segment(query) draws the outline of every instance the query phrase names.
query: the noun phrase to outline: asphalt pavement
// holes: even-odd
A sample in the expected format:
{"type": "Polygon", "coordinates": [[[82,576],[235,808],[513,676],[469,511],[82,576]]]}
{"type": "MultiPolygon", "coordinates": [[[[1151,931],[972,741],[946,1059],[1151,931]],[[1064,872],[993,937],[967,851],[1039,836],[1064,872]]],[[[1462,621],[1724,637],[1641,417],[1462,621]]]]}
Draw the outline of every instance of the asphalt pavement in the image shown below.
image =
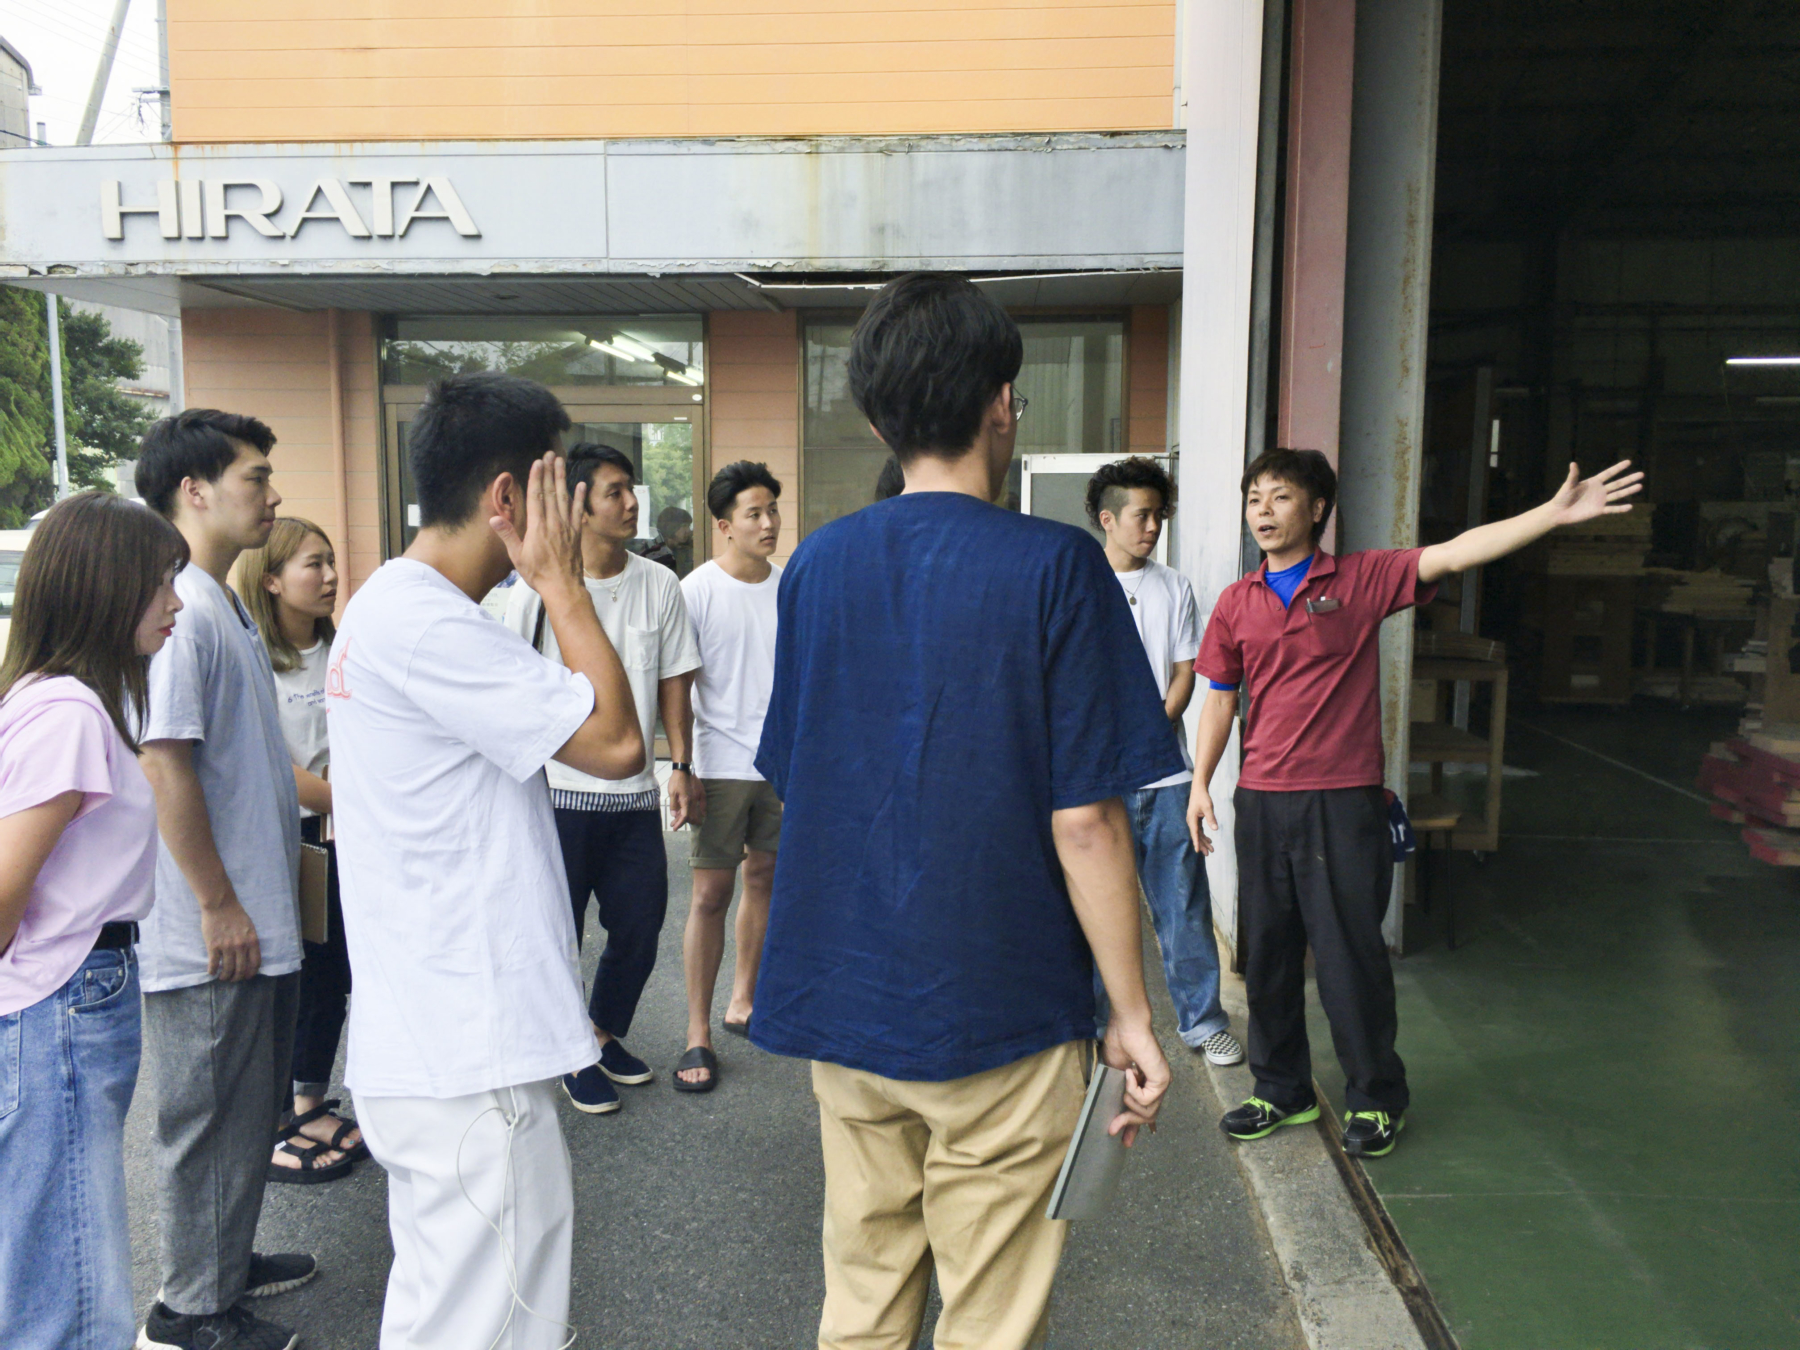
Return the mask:
{"type": "MultiPolygon", "coordinates": [[[[669,1082],[686,1033],[680,950],[689,892],[688,832],[669,833],[671,901],[658,962],[627,1044],[658,1071],[652,1084],[622,1090],[625,1109],[609,1117],[587,1117],[564,1104],[563,1127],[574,1163],[576,1216],[572,1308],[577,1350],[795,1350],[814,1345],[823,1286],[819,1242],[822,1183],[817,1117],[806,1063],[768,1055],[717,1030],[722,1082],[712,1095],[677,1095],[669,1082]]],[[[1217,1102],[1201,1062],[1176,1039],[1153,948],[1146,947],[1161,1032],[1176,1075],[1158,1133],[1133,1152],[1116,1205],[1104,1217],[1072,1225],[1053,1308],[1050,1346],[1063,1350],[1298,1350],[1304,1343],[1260,1217],[1216,1123],[1217,1102]]],[[[375,1350],[388,1263],[385,1175],[371,1160],[341,1181],[310,1187],[269,1185],[258,1238],[259,1251],[311,1251],[320,1262],[320,1275],[302,1290],[258,1303],[258,1312],[300,1330],[304,1350],[375,1350]]],[[[150,1134],[151,1066],[147,1059],[126,1133],[136,1299],[147,1310],[158,1283],[150,1134]]],[[[584,969],[590,979],[599,949],[591,914],[584,969]]],[[[715,1017],[722,1015],[732,956],[728,948],[715,1017]]]]}

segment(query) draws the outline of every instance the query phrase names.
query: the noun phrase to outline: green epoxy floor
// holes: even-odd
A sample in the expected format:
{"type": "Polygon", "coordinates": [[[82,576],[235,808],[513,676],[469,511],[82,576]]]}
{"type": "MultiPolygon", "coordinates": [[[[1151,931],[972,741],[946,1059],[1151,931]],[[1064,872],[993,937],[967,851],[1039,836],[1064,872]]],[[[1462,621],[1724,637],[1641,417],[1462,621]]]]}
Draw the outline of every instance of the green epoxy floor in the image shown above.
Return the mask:
{"type": "MultiPolygon", "coordinates": [[[[1396,964],[1402,1036],[1415,1103],[1400,1148],[1367,1168],[1465,1350],[1773,1350],[1800,1346],[1800,871],[1758,864],[1703,804],[1550,738],[1547,731],[1689,789],[1707,742],[1731,734],[1735,715],[1642,706],[1615,712],[1524,707],[1510,730],[1507,761],[1541,776],[1507,779],[1502,848],[1484,865],[1453,855],[1461,946],[1452,953],[1413,915],[1414,952],[1396,964]]],[[[1340,1104],[1342,1081],[1314,1003],[1312,1041],[1319,1080],[1340,1104]]]]}

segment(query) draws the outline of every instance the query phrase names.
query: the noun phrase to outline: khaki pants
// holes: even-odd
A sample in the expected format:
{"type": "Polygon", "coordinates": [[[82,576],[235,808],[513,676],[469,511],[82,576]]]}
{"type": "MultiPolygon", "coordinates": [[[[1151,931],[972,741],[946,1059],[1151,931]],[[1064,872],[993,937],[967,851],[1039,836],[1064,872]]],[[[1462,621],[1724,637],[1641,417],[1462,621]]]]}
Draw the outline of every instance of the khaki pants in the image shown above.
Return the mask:
{"type": "Polygon", "coordinates": [[[1023,1350],[1044,1345],[1050,1295],[1067,1227],[1046,1217],[1047,1205],[1080,1110],[1091,1043],[1080,1041],[1057,1046],[1010,1065],[950,1082],[906,1082],[815,1061],[814,1092],[820,1104],[825,1183],[823,1237],[826,1293],[819,1337],[819,1350],[911,1350],[918,1338],[934,1262],[943,1305],[935,1333],[936,1350],[1023,1350]]]}

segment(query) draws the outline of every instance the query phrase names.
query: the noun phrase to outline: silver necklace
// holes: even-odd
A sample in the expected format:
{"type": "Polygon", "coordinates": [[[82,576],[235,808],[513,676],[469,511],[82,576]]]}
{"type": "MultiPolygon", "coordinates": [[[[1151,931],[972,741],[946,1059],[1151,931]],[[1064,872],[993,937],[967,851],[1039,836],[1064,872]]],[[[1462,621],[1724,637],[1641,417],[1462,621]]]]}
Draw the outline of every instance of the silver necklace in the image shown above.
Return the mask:
{"type": "Polygon", "coordinates": [[[1144,578],[1149,568],[1139,568],[1132,574],[1120,573],[1122,585],[1125,576],[1134,574],[1137,578],[1137,585],[1125,588],[1129,604],[1135,607],[1138,603],[1136,593],[1141,587],[1144,578]]]}
{"type": "Polygon", "coordinates": [[[595,581],[607,588],[609,580],[610,580],[609,593],[611,599],[616,602],[626,574],[626,569],[622,569],[616,578],[612,579],[605,579],[591,576],[588,578],[595,581]]]}

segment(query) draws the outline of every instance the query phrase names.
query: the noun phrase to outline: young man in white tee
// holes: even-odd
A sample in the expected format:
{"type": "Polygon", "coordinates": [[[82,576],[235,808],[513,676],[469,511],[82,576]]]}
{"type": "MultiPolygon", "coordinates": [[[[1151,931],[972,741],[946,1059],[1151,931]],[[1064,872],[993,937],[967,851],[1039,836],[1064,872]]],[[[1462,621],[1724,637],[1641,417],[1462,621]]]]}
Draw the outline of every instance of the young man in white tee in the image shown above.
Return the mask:
{"type": "Polygon", "coordinates": [[[572,1220],[570,1165],[557,1120],[556,1081],[593,1063],[599,1051],[583,1006],[573,927],[544,767],[551,760],[597,778],[620,780],[643,771],[646,753],[628,678],[582,583],[580,528],[587,486],[567,490],[558,445],[570,419],[548,389],[517,377],[486,372],[450,377],[434,387],[412,422],[408,452],[423,526],[404,555],[381,566],[350,601],[330,652],[327,698],[342,905],[354,976],[346,1075],[367,1147],[388,1173],[392,1248],[381,1347],[506,1345],[512,1350],[549,1350],[566,1342],[572,1220]],[[541,597],[562,661],[550,661],[481,610],[478,601],[513,569],[541,597]]]}
{"type": "MultiPolygon", "coordinates": [[[[600,1061],[562,1080],[571,1104],[588,1115],[616,1112],[622,1104],[614,1084],[648,1084],[653,1071],[623,1045],[654,962],[667,906],[668,883],[659,791],[653,764],[626,780],[600,780],[553,761],[546,768],[578,943],[583,940],[589,896],[595,899],[606,940],[590,996],[588,1013],[600,1046],[600,1061]]],[[[586,512],[581,524],[584,585],[604,629],[626,668],[645,746],[653,746],[655,722],[660,712],[674,761],[669,784],[672,829],[685,824],[697,788],[692,776],[690,684],[700,659],[676,573],[626,548],[637,535],[638,509],[633,461],[615,447],[586,443],[569,451],[566,473],[568,485],[587,484],[586,512]]],[[[539,595],[523,582],[510,589],[504,623],[553,661],[561,656],[539,595]]]]}
{"type": "Polygon", "coordinates": [[[769,560],[779,544],[781,485],[764,464],[739,461],[720,469],[707,489],[707,506],[715,521],[715,558],[687,575],[681,584],[699,646],[700,670],[694,685],[695,768],[703,788],[692,855],[693,893],[684,939],[684,963],[689,1015],[686,1051],[678,1064],[674,1084],[677,1092],[707,1092],[717,1085],[719,1069],[711,1038],[711,1009],[724,946],[724,928],[740,862],[745,879],[735,927],[736,961],[733,988],[723,1023],[728,1032],[746,1035],[769,912],[783,805],[754,766],[773,682],[780,568],[769,560]]]}
{"type": "Polygon", "coordinates": [[[1174,486],[1167,472],[1152,459],[1133,457],[1102,467],[1089,481],[1085,501],[1088,516],[1105,536],[1105,554],[1127,599],[1169,719],[1174,725],[1188,769],[1146,785],[1125,797],[1140,880],[1149,903],[1182,1041],[1217,1065],[1234,1065],[1244,1058],[1220,1001],[1220,971],[1206,871],[1187,830],[1186,815],[1193,767],[1180,725],[1195,688],[1194,662],[1201,642],[1196,600],[1186,576],[1152,559],[1164,525],[1173,511],[1174,486]]]}
{"type": "Polygon", "coordinates": [[[297,904],[299,845],[297,792],[278,715],[271,665],[255,624],[226,584],[240,552],[266,542],[281,498],[271,485],[272,430],[252,417],[194,408],[154,424],[140,446],[138,486],[148,504],[171,521],[189,543],[191,559],[174,584],[184,603],[172,636],[151,663],[141,762],[155,794],[160,835],[153,910],[141,926],[144,1037],[155,1078],[154,1156],[160,1233],[161,1290],[137,1343],[144,1350],[196,1350],[222,1344],[289,1350],[299,1339],[287,1329],[253,1316],[240,1300],[288,1289],[311,1278],[317,1267],[308,1254],[258,1255],[252,1250],[277,1122],[287,1099],[302,955],[297,904]]]}

